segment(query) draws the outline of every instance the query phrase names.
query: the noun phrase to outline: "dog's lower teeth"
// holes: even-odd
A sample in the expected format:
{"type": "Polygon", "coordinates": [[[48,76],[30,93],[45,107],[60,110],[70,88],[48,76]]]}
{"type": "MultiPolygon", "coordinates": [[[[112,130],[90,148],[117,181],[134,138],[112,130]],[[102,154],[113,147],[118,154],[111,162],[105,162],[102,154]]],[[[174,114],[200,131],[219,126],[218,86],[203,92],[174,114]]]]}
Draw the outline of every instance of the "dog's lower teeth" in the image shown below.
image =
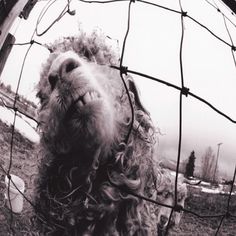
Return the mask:
{"type": "Polygon", "coordinates": [[[91,95],[92,100],[93,99],[97,99],[98,97],[98,96],[97,92],[94,91],[90,93],[91,95]]]}
{"type": "Polygon", "coordinates": [[[91,99],[93,100],[95,98],[94,93],[95,92],[90,92],[89,94],[91,99]]]}
{"type": "Polygon", "coordinates": [[[91,101],[92,100],[89,92],[88,92],[83,96],[82,100],[83,98],[83,101],[85,104],[91,101]]]}
{"type": "Polygon", "coordinates": [[[80,99],[78,102],[78,106],[81,107],[83,106],[83,103],[80,99]]]}

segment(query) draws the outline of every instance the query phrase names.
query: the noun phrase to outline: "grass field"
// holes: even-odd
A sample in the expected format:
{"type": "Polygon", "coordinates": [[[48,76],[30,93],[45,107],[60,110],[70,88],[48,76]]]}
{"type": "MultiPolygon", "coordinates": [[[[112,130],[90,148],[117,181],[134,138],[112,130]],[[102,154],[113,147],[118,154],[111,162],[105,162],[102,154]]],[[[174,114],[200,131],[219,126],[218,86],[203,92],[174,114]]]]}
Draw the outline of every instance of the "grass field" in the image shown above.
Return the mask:
{"type": "MultiPolygon", "coordinates": [[[[31,205],[27,200],[24,200],[24,208],[22,214],[12,214],[5,204],[4,193],[6,190],[4,182],[5,174],[1,169],[0,171],[0,236],[16,235],[17,236],[34,236],[39,235],[35,222],[35,214],[31,205]]],[[[33,199],[34,182],[37,174],[37,165],[38,161],[37,150],[37,146],[16,132],[14,136],[14,141],[11,173],[20,176],[26,182],[26,190],[25,195],[29,201],[33,199]]],[[[188,197],[186,201],[186,208],[195,212],[201,215],[213,215],[224,214],[227,206],[227,196],[216,194],[203,193],[193,187],[189,187],[188,197]]],[[[221,219],[222,218],[200,218],[193,215],[185,213],[178,228],[170,230],[169,235],[190,236],[214,236],[221,219]]],[[[7,125],[0,121],[0,162],[6,171],[9,167],[10,153],[11,130],[7,125]]],[[[218,234],[224,236],[236,236],[236,218],[229,217],[231,218],[224,219],[221,229],[218,234]]],[[[232,214],[236,215],[236,196],[232,196],[230,207],[230,210],[232,214]]]]}
{"type": "MultiPolygon", "coordinates": [[[[228,196],[217,194],[212,194],[208,193],[200,192],[189,186],[189,195],[186,201],[186,209],[190,210],[202,216],[212,216],[221,215],[225,214],[227,208],[228,196]]],[[[170,235],[175,235],[186,236],[190,235],[203,236],[211,236],[215,235],[221,220],[221,217],[204,218],[200,218],[194,215],[185,212],[181,221],[179,228],[174,231],[176,232],[171,232],[170,235]]],[[[229,218],[224,218],[221,228],[217,235],[228,236],[236,236],[236,218],[231,217],[229,218]]],[[[236,196],[234,195],[231,200],[230,207],[229,207],[231,214],[236,215],[236,196]]]]}

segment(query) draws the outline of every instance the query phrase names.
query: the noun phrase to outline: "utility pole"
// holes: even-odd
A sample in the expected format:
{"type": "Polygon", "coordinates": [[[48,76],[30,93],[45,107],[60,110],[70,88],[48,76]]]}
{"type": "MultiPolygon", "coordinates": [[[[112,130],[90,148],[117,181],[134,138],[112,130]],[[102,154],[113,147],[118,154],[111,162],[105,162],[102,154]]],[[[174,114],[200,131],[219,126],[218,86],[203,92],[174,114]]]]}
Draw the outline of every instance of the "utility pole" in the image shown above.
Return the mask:
{"type": "Polygon", "coordinates": [[[214,183],[216,183],[215,176],[216,178],[216,172],[218,164],[219,155],[220,147],[223,143],[218,143],[217,146],[218,144],[217,155],[215,167],[213,179],[214,183]]]}

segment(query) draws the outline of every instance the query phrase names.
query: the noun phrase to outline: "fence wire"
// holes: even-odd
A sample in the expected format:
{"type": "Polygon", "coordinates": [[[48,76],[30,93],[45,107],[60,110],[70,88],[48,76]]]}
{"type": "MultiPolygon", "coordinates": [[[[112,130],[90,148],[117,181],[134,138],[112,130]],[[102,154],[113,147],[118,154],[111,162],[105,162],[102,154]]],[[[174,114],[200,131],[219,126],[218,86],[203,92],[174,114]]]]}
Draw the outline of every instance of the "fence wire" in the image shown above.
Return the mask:
{"type": "MultiPolygon", "coordinates": [[[[154,204],[166,207],[171,208],[171,213],[165,235],[167,236],[172,215],[175,211],[179,212],[181,211],[187,214],[191,214],[200,218],[219,218],[219,224],[214,235],[217,235],[222,227],[224,221],[230,218],[236,218],[230,211],[230,203],[232,200],[233,187],[235,182],[236,174],[236,165],[231,183],[230,184],[230,190],[228,196],[226,209],[224,214],[210,215],[202,215],[178,205],[177,198],[178,188],[177,190],[180,161],[182,143],[183,105],[183,96],[187,97],[190,96],[207,106],[221,116],[235,125],[236,120],[234,119],[217,108],[205,99],[191,92],[189,88],[185,87],[184,69],[183,64],[183,57],[182,57],[185,35],[184,23],[188,19],[208,32],[213,37],[217,39],[221,43],[225,44],[231,51],[233,61],[236,69],[236,61],[234,53],[236,49],[229,29],[228,24],[236,28],[236,25],[223,13],[218,5],[214,1],[204,0],[221,15],[229,38],[229,43],[216,34],[206,26],[188,14],[184,9],[181,0],[179,0],[179,10],[173,9],[151,2],[140,0],[117,0],[99,1],[73,0],[91,4],[104,4],[122,2],[127,2],[127,27],[122,45],[122,49],[119,68],[118,66],[111,66],[111,68],[120,71],[120,76],[123,82],[128,95],[129,97],[129,93],[123,77],[124,74],[130,74],[137,75],[164,85],[170,87],[175,90],[179,91],[179,121],[178,144],[177,159],[175,183],[175,189],[174,194],[175,198],[174,205],[167,205],[144,196],[131,192],[126,192],[129,194],[154,204]],[[145,74],[141,72],[128,69],[128,66],[123,66],[123,60],[126,48],[126,42],[129,35],[132,6],[134,4],[141,4],[150,5],[175,14],[179,14],[181,21],[181,35],[179,49],[179,62],[181,77],[181,87],[155,77],[145,74]]],[[[67,3],[56,19],[45,29],[41,33],[37,28],[47,12],[58,0],[48,0],[39,15],[36,26],[30,39],[28,42],[18,43],[14,44],[14,46],[21,46],[29,45],[24,57],[19,75],[14,99],[13,106],[7,105],[1,97],[3,106],[14,111],[14,118],[11,128],[11,132],[9,164],[7,170],[0,163],[0,170],[8,177],[9,181],[7,192],[9,199],[10,193],[10,183],[12,183],[19,192],[30,205],[35,208],[37,217],[43,222],[47,221],[47,218],[43,212],[38,212],[31,200],[22,193],[11,178],[11,172],[13,161],[13,151],[15,131],[16,118],[19,113],[27,117],[37,123],[37,121],[34,117],[30,116],[20,109],[18,108],[17,103],[18,94],[23,72],[28,55],[32,47],[32,45],[37,44],[49,50],[46,46],[34,40],[35,35],[40,36],[44,35],[47,31],[51,29],[53,25],[60,21],[66,14],[75,15],[75,11],[70,9],[70,5],[72,0],[68,0],[67,3]]],[[[131,110],[131,123],[125,142],[128,142],[129,137],[133,127],[134,117],[134,112],[130,96],[129,99],[131,110]]],[[[14,215],[11,210],[11,215],[9,224],[13,234],[15,234],[15,230],[12,224],[14,215]]],[[[10,209],[12,210],[11,200],[9,201],[10,209]]]]}

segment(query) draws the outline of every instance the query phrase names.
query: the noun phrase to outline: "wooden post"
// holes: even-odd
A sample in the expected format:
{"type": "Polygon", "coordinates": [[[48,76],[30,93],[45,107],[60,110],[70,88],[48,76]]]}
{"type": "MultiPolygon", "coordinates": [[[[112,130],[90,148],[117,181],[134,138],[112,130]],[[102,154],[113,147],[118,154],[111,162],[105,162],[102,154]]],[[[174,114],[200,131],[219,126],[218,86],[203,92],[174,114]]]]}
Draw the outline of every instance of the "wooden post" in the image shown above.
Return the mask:
{"type": "Polygon", "coordinates": [[[17,0],[8,1],[4,0],[0,0],[0,25],[2,24],[9,13],[17,1],[17,0]]]}
{"type": "Polygon", "coordinates": [[[7,36],[7,37],[3,45],[3,46],[0,51],[0,77],[1,79],[1,74],[5,65],[6,62],[9,54],[10,54],[12,47],[15,41],[15,37],[9,33],[7,36]]]}
{"type": "Polygon", "coordinates": [[[221,0],[233,11],[236,15],[236,1],[234,0],[221,0]]]}
{"type": "Polygon", "coordinates": [[[11,27],[16,18],[20,15],[21,11],[22,11],[29,0],[24,0],[12,1],[15,2],[13,7],[9,9],[6,8],[7,5],[8,7],[8,3],[5,2],[12,2],[9,0],[8,1],[4,0],[6,1],[1,1],[1,3],[7,3],[3,6],[5,7],[1,9],[1,11],[5,11],[5,14],[6,16],[0,26],[0,49],[1,49],[11,27]],[[9,10],[9,14],[8,12],[9,10]]]}
{"type": "Polygon", "coordinates": [[[38,1],[39,0],[30,0],[25,6],[20,15],[20,17],[23,17],[24,19],[28,19],[30,13],[33,8],[38,1]]]}

